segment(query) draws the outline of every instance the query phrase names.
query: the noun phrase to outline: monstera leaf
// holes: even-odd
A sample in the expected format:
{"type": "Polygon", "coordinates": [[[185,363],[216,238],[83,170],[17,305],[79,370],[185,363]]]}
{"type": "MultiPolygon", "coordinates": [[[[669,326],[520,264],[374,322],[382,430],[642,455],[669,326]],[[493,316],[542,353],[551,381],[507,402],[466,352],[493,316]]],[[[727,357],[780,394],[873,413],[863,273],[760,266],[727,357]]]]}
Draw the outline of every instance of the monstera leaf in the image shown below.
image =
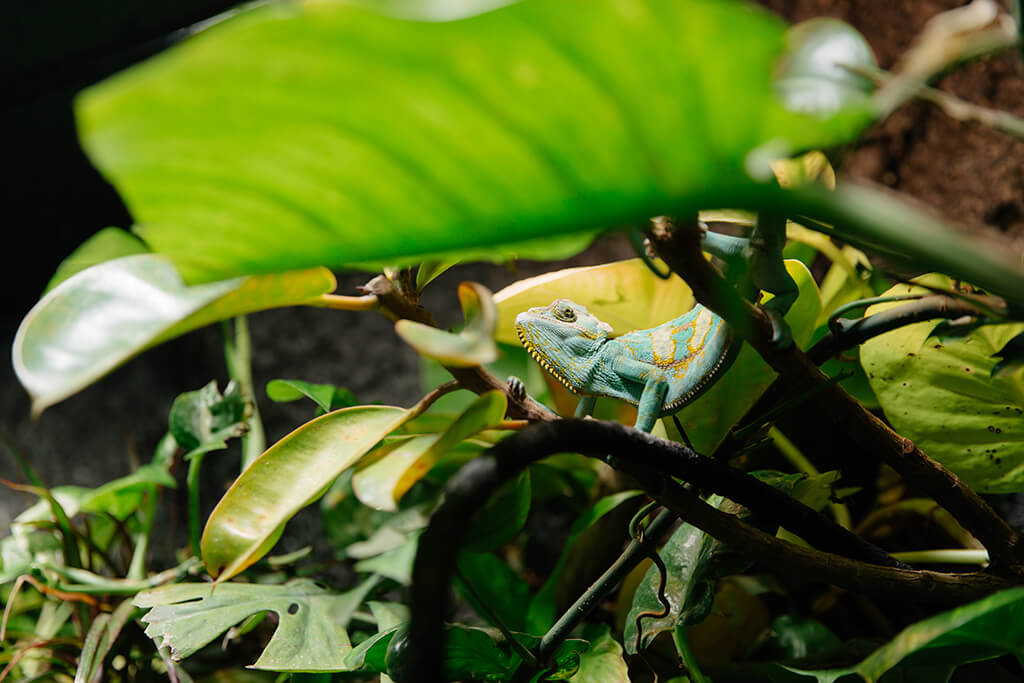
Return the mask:
{"type": "Polygon", "coordinates": [[[168,646],[174,659],[186,658],[235,625],[256,614],[272,610],[280,621],[274,635],[253,668],[277,671],[339,671],[345,669],[344,658],[351,648],[346,628],[350,617],[377,583],[374,579],[366,580],[350,592],[335,594],[308,579],[295,579],[284,585],[266,585],[227,583],[216,586],[209,584],[177,584],[139,593],[133,601],[136,606],[150,608],[141,621],[147,624],[146,633],[160,644],[168,646]]]}
{"type": "Polygon", "coordinates": [[[537,239],[619,225],[669,211],[695,210],[775,192],[747,175],[748,153],[770,141],[774,150],[824,147],[848,139],[871,118],[863,102],[830,119],[785,110],[773,90],[773,69],[785,45],[785,25],[763,9],[730,1],[528,0],[451,22],[412,21],[376,15],[347,3],[317,2],[253,7],[196,35],[171,50],[86,91],[76,103],[81,136],[88,154],[121,193],[138,222],[135,230],[151,249],[169,256],[189,282],[217,280],[236,275],[318,265],[452,259],[449,249],[472,255],[553,257],[567,245],[537,239]]]}

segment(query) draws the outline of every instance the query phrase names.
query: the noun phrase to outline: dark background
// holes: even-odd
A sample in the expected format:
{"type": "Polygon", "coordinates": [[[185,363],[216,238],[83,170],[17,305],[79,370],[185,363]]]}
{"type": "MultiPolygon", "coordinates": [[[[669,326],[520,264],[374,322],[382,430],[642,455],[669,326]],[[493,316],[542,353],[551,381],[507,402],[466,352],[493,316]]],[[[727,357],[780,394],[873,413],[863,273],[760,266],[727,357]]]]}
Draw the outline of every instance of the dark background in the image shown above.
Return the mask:
{"type": "MultiPolygon", "coordinates": [[[[176,41],[188,26],[233,5],[225,0],[149,3],[108,0],[94,3],[36,2],[10,5],[0,32],[0,130],[4,131],[0,162],[7,166],[0,192],[7,227],[0,341],[8,350],[18,323],[35,301],[60,260],[91,234],[108,225],[129,227],[132,219],[116,194],[90,165],[77,144],[71,111],[71,99],[80,88],[176,41]]],[[[150,351],[83,392],[47,410],[35,425],[29,421],[29,401],[6,360],[0,373],[0,430],[30,459],[48,485],[73,484],[95,486],[131,470],[133,462],[146,462],[166,428],[166,414],[175,396],[215,378],[226,381],[219,330],[210,327],[150,351]]],[[[880,183],[917,197],[953,218],[972,226],[991,225],[1024,242],[1024,143],[980,126],[953,121],[929,105],[911,104],[868,133],[841,167],[841,175],[880,183]]],[[[251,315],[257,389],[270,379],[280,377],[344,384],[362,401],[409,405],[420,393],[416,356],[393,335],[391,323],[378,314],[292,309],[251,315]]],[[[883,67],[890,67],[929,16],[963,3],[933,0],[770,0],[764,4],[794,21],[825,14],[849,21],[866,35],[883,67]]],[[[1024,84],[1016,54],[981,60],[937,82],[939,86],[973,102],[1024,115],[1024,84]]],[[[521,263],[509,268],[477,265],[456,268],[428,289],[424,303],[446,323],[459,319],[453,284],[471,278],[495,289],[521,277],[546,270],[548,265],[521,263]]],[[[310,404],[276,405],[259,396],[270,443],[313,415],[310,404]]],[[[237,450],[208,458],[210,504],[237,467],[237,450]]],[[[630,255],[621,239],[605,239],[571,263],[596,263],[630,255]]],[[[0,489],[0,535],[12,517],[30,501],[18,494],[0,489]]],[[[0,478],[22,480],[10,454],[0,447],[0,478]]],[[[352,293],[368,274],[343,274],[338,292],[352,293]]],[[[180,516],[173,507],[166,523],[181,528],[180,516]]]]}

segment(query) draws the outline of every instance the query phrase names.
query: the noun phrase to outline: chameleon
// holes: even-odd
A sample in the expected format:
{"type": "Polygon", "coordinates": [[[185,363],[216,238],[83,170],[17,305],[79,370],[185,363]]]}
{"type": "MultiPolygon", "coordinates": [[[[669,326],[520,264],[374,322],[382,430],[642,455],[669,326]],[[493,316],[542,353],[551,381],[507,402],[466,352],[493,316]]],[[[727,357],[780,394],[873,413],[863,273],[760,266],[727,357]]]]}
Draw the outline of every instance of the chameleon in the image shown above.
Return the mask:
{"type": "Polygon", "coordinates": [[[589,415],[598,396],[614,397],[637,406],[638,416],[634,427],[649,433],[659,418],[673,414],[705,392],[731,365],[739,349],[739,340],[721,317],[699,303],[683,315],[655,327],[613,336],[611,327],[589,312],[585,307],[567,299],[556,299],[550,306],[532,308],[517,315],[514,327],[523,346],[540,365],[570,391],[583,397],[576,410],[577,416],[589,415]]]}

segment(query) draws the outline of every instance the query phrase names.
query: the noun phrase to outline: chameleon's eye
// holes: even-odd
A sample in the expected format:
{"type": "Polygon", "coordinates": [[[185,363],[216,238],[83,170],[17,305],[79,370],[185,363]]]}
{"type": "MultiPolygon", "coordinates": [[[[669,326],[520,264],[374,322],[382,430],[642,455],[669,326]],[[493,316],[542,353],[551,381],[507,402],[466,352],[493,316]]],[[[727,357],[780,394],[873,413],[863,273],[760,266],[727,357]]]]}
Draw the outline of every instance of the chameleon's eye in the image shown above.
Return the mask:
{"type": "Polygon", "coordinates": [[[554,309],[554,314],[557,319],[566,322],[572,322],[576,321],[577,317],[575,310],[570,306],[564,305],[554,309]]]}

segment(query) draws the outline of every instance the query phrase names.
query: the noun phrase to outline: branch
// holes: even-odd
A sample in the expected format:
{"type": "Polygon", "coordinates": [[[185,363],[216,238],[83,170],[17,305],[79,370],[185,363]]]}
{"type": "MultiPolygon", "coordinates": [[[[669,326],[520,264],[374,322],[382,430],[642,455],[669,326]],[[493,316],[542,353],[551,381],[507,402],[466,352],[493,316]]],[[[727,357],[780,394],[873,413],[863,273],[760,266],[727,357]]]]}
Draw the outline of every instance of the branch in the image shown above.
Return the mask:
{"type": "MultiPolygon", "coordinates": [[[[840,434],[861,452],[875,455],[899,472],[905,481],[913,482],[946,509],[986,547],[992,559],[991,569],[997,573],[1024,574],[1024,546],[1018,533],[1000,517],[978,494],[962,483],[956,475],[928,457],[910,440],[899,435],[834,383],[801,407],[806,417],[804,424],[832,435],[833,440],[840,434]]],[[[810,359],[793,344],[784,348],[772,343],[772,325],[765,312],[741,298],[704,257],[700,247],[700,232],[695,222],[689,229],[667,223],[655,224],[650,238],[660,257],[678,274],[684,275],[697,300],[725,318],[741,337],[753,346],[769,365],[790,383],[794,391],[801,392],[817,387],[827,379],[810,359]]]]}
{"type": "MultiPolygon", "coordinates": [[[[482,367],[461,368],[445,366],[446,370],[465,388],[478,394],[491,390],[499,390],[505,393],[508,400],[508,413],[511,417],[537,421],[553,420],[556,416],[527,395],[522,398],[513,395],[504,381],[500,380],[482,367]]],[[[413,303],[399,293],[392,282],[381,274],[360,288],[365,294],[375,296],[379,310],[393,320],[407,319],[437,328],[436,322],[430,312],[417,303],[413,303]]]]}
{"type": "Polygon", "coordinates": [[[656,469],[664,455],[677,449],[670,443],[621,425],[590,420],[561,420],[531,425],[499,442],[483,455],[467,464],[449,482],[444,500],[420,540],[414,564],[410,604],[412,613],[405,670],[410,672],[409,683],[433,683],[439,679],[444,648],[442,622],[447,612],[450,580],[455,570],[457,554],[472,516],[502,484],[518,476],[528,465],[550,455],[563,451],[607,452],[617,457],[616,464],[651,488],[660,502],[687,521],[760,562],[791,574],[867,592],[930,603],[960,604],[1012,585],[1010,581],[986,574],[949,574],[879,566],[835,556],[818,550],[800,548],[770,536],[705,503],[656,469]]]}
{"type": "MultiPolygon", "coordinates": [[[[853,321],[840,320],[841,332],[837,335],[830,331],[807,352],[808,360],[817,365],[822,364],[831,356],[859,345],[871,338],[913,323],[940,318],[953,319],[965,316],[982,316],[990,314],[984,305],[975,304],[966,299],[942,295],[933,295],[853,321]]],[[[999,307],[1002,301],[996,297],[981,297],[985,301],[991,301],[991,308],[999,307]]]]}

